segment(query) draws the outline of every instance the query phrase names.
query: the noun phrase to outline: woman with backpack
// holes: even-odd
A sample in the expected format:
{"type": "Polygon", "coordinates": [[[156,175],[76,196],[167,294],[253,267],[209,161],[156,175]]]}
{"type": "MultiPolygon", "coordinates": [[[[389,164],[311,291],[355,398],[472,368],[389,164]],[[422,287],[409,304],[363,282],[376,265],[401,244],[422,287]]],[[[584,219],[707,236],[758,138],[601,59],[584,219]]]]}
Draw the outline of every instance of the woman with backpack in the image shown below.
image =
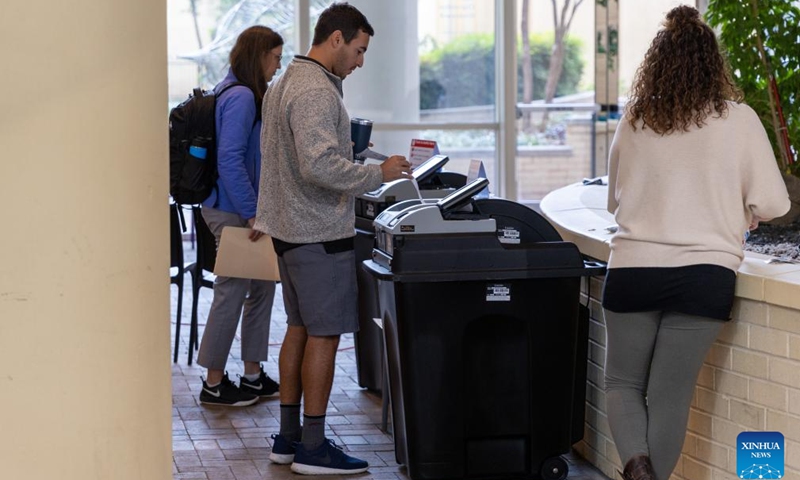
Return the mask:
{"type": "MultiPolygon", "coordinates": [[[[203,202],[202,215],[219,244],[222,229],[227,226],[252,228],[256,211],[261,162],[260,150],[261,104],[269,82],[280,68],[283,38],[266,26],[253,26],[243,31],[238,37],[229,57],[230,68],[225,78],[215,86],[216,102],[215,115],[218,179],[210,197],[203,202]]],[[[259,398],[274,395],[280,386],[264,373],[261,362],[267,360],[271,314],[276,282],[217,276],[214,286],[214,296],[199,350],[198,363],[208,370],[199,398],[201,403],[228,406],[245,406],[255,404],[259,398]],[[244,374],[238,387],[228,377],[225,367],[241,315],[242,319],[241,338],[241,357],[244,363],[244,374]]],[[[262,236],[261,232],[251,230],[250,239],[254,241],[262,236]]]]}

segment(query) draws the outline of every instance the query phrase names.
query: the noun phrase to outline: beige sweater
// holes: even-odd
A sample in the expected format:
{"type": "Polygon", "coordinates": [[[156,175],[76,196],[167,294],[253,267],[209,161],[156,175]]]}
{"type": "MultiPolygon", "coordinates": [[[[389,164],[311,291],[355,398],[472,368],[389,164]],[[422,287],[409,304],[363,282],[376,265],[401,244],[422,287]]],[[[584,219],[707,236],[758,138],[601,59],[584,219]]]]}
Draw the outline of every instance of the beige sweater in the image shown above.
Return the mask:
{"type": "Polygon", "coordinates": [[[742,243],[744,234],[754,216],[764,219],[771,219],[785,214],[790,209],[790,202],[767,136],[755,112],[747,105],[730,102],[728,112],[723,118],[708,117],[703,128],[692,127],[690,131],[661,136],[638,125],[635,132],[624,117],[620,122],[610,149],[608,211],[614,214],[619,228],[612,240],[609,268],[636,267],[673,267],[698,264],[712,264],[738,270],[743,258],[742,243]]]}

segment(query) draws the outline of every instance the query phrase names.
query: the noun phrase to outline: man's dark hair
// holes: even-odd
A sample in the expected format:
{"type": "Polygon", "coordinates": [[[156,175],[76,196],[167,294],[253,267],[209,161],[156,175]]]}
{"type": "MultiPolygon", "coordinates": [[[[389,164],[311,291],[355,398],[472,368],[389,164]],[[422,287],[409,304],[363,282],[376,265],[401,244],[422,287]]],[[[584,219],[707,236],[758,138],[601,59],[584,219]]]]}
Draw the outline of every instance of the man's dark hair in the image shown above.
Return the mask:
{"type": "Polygon", "coordinates": [[[355,7],[345,2],[341,3],[333,3],[322,12],[316,24],[314,34],[312,45],[316,46],[321,44],[330,37],[333,32],[337,30],[341,31],[344,39],[345,43],[349,43],[357,36],[359,31],[363,31],[370,36],[374,36],[374,30],[364,15],[355,7]]]}

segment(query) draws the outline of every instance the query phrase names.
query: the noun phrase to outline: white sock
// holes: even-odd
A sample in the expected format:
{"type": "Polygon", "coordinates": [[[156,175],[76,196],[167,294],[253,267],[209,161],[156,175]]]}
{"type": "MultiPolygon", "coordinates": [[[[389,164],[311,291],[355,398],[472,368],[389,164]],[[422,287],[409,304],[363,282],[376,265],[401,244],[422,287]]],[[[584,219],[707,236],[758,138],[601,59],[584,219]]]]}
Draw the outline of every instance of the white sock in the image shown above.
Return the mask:
{"type": "Polygon", "coordinates": [[[243,375],[243,378],[247,379],[248,381],[253,382],[259,379],[261,373],[259,372],[257,373],[251,374],[247,374],[243,375]]]}

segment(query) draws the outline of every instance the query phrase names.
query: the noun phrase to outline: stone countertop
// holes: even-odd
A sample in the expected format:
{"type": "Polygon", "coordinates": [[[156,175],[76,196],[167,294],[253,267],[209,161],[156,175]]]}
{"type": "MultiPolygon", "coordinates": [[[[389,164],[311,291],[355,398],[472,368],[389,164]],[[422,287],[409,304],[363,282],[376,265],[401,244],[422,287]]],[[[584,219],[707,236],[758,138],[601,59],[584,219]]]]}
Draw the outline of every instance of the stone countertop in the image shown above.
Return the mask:
{"type": "MultiPolygon", "coordinates": [[[[608,186],[604,185],[591,185],[585,186],[581,183],[576,183],[551,192],[539,204],[544,215],[555,227],[565,240],[575,243],[584,254],[599,260],[607,261],[610,251],[609,242],[614,233],[607,228],[615,226],[614,217],[606,209],[608,186]]],[[[735,294],[739,297],[796,309],[800,309],[800,264],[768,264],[767,261],[774,257],[745,251],[745,258],[738,272],[735,294]]]]}

